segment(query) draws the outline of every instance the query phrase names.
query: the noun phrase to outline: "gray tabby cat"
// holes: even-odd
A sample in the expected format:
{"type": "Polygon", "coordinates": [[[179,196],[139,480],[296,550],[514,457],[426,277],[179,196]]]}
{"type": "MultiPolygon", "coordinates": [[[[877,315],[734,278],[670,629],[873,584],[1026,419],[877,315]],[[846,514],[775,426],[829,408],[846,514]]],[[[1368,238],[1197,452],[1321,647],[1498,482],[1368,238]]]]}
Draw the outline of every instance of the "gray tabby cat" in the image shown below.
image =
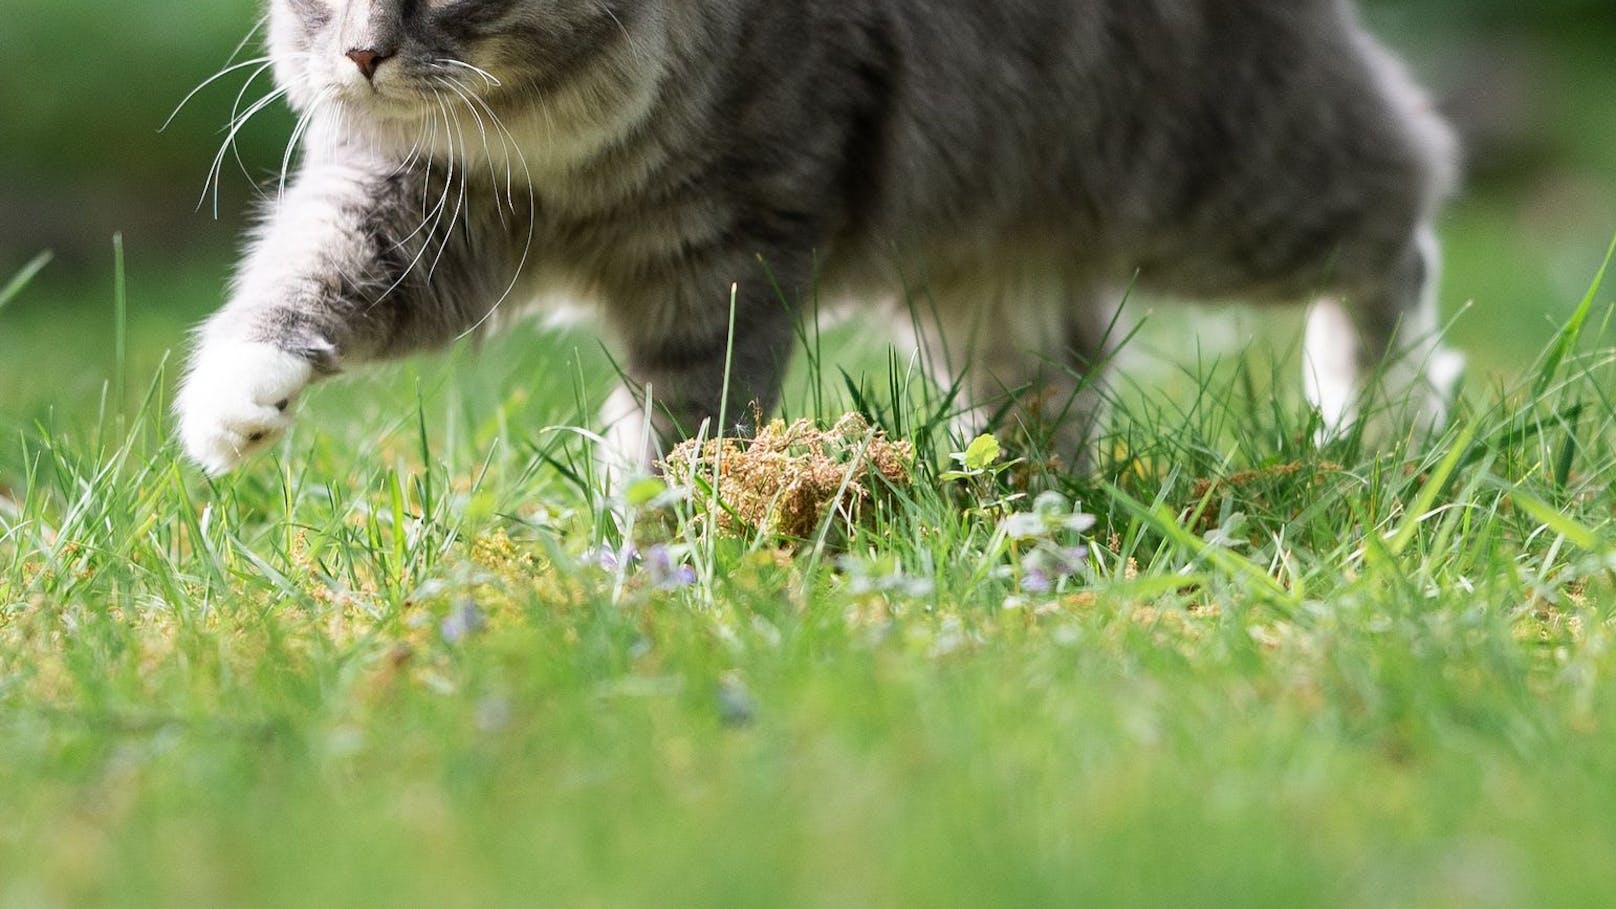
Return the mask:
{"type": "Polygon", "coordinates": [[[1455,143],[1402,67],[1364,31],[1349,0],[271,0],[269,41],[278,84],[303,118],[305,159],[253,238],[227,305],[205,324],[177,405],[185,448],[209,472],[224,472],[280,435],[306,385],[360,363],[441,346],[481,326],[499,307],[549,295],[592,301],[620,345],[628,380],[603,415],[618,449],[646,464],[644,400],[660,442],[694,430],[719,410],[734,288],[732,401],[773,405],[794,340],[794,318],[816,294],[915,307],[917,335],[946,386],[959,377],[968,422],[999,415],[1048,432],[1067,457],[1079,458],[1097,401],[1090,377],[1108,357],[1108,324],[1127,284],[1174,296],[1275,302],[1319,299],[1306,334],[1306,388],[1330,428],[1350,424],[1372,373],[1424,423],[1440,422],[1460,360],[1437,343],[1433,212],[1453,182],[1455,143]]]}

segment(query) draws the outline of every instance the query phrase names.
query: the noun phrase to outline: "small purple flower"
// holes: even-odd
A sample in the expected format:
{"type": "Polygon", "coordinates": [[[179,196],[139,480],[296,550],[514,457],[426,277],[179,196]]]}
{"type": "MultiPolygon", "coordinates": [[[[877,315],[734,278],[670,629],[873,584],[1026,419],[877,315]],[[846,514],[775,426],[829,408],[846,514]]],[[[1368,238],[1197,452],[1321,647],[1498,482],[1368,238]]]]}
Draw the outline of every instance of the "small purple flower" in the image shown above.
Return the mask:
{"type": "Polygon", "coordinates": [[[1025,573],[1021,579],[1020,586],[1023,591],[1029,593],[1041,594],[1050,592],[1054,586],[1054,582],[1048,574],[1039,568],[1032,568],[1025,573]]]}
{"type": "Polygon", "coordinates": [[[1081,534],[1093,528],[1097,522],[1094,516],[1083,512],[1073,505],[1061,494],[1054,492],[1044,492],[1037,497],[1030,511],[1018,512],[1008,516],[1001,522],[1001,528],[1012,540],[1052,539],[1061,532],[1081,534]]]}
{"type": "Polygon", "coordinates": [[[472,635],[482,630],[486,625],[486,619],[481,609],[470,598],[463,598],[456,603],[439,627],[444,640],[451,644],[459,644],[472,635]]]}
{"type": "Polygon", "coordinates": [[[1013,540],[1024,540],[1037,538],[1047,534],[1046,523],[1041,515],[1029,512],[1017,512],[1005,518],[1002,525],[1007,535],[1013,540]]]}
{"type": "Polygon", "coordinates": [[[1088,565],[1088,548],[1083,545],[1060,547],[1045,542],[1041,543],[1021,560],[1021,566],[1025,572],[1021,585],[1022,591],[1030,593],[1046,593],[1051,591],[1057,583],[1079,576],[1088,565]]]}
{"type": "Polygon", "coordinates": [[[1049,550],[1049,569],[1061,577],[1071,577],[1077,575],[1088,563],[1088,547],[1084,545],[1075,546],[1049,550]]]}
{"type": "Polygon", "coordinates": [[[675,562],[673,553],[668,546],[660,544],[651,548],[646,555],[645,568],[650,581],[655,587],[666,590],[678,589],[691,586],[697,582],[697,575],[694,569],[687,565],[675,562]]]}
{"type": "Polygon", "coordinates": [[[1064,530],[1075,533],[1084,533],[1096,526],[1097,518],[1093,515],[1080,512],[1074,512],[1061,519],[1060,525],[1064,530]]]}

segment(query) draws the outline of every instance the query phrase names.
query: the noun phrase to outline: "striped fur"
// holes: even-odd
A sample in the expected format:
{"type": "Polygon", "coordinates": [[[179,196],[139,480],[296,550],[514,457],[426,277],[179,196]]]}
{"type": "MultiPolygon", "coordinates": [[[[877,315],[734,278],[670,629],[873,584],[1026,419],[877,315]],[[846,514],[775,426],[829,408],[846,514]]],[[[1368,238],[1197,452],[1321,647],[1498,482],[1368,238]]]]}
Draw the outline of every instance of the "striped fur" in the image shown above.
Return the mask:
{"type": "Polygon", "coordinates": [[[962,376],[969,422],[1006,412],[1079,460],[1097,399],[1088,381],[1107,357],[1106,326],[1126,284],[1182,298],[1331,303],[1309,334],[1309,390],[1333,427],[1351,423],[1364,375],[1387,357],[1423,420],[1439,422],[1458,361],[1435,341],[1433,213],[1454,182],[1455,150],[1449,132],[1398,63],[1366,33],[1347,0],[305,0],[272,0],[270,41],[278,81],[305,122],[300,168],[252,238],[228,304],[205,325],[180,408],[181,433],[196,460],[218,472],[274,439],[285,420],[243,419],[242,389],[210,347],[257,343],[307,359],[313,379],[372,360],[440,346],[530,299],[560,295],[594,304],[618,345],[634,391],[614,398],[622,449],[645,451],[636,404],[649,388],[661,441],[692,430],[718,411],[732,288],[737,296],[732,400],[773,404],[792,345],[793,321],[812,293],[878,306],[923,308],[921,341],[945,382],[962,376]],[[388,52],[371,83],[344,53],[365,47],[388,52]],[[228,402],[194,389],[236,389],[228,402]]]}

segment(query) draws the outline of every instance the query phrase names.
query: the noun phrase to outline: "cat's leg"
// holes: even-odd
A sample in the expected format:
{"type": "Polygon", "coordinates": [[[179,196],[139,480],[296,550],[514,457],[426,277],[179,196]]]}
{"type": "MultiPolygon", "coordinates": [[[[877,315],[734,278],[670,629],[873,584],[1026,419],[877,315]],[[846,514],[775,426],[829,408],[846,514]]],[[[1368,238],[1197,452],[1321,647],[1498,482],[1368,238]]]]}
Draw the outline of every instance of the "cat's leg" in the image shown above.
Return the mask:
{"type": "Polygon", "coordinates": [[[422,175],[333,162],[305,167],[258,231],[240,267],[228,303],[201,326],[175,404],[180,439],[188,455],[211,474],[223,473],[273,442],[288,428],[298,396],[311,382],[359,362],[446,343],[485,316],[497,296],[499,266],[509,259],[496,237],[472,256],[473,225],[449,226],[456,190],[440,177],[435,185],[422,175]]]}
{"type": "Polygon", "coordinates": [[[942,385],[957,386],[960,396],[952,430],[964,441],[988,430],[1009,431],[1032,455],[1051,456],[1068,469],[1082,471],[1093,465],[1092,444],[1103,411],[1104,373],[1112,351],[1111,323],[1116,308],[1103,306],[1105,296],[1096,289],[1053,274],[1006,277],[990,283],[967,282],[938,292],[941,327],[927,339],[925,355],[942,385]]]}
{"type": "Polygon", "coordinates": [[[792,308],[780,293],[805,287],[803,275],[782,257],[767,259],[767,271],[751,256],[725,254],[663,270],[659,276],[611,289],[607,316],[624,349],[624,380],[602,408],[601,417],[610,450],[603,453],[606,467],[632,473],[652,469],[671,445],[707,429],[708,436],[746,434],[753,429],[754,413],[768,414],[776,404],[794,340],[792,308]],[[722,411],[728,425],[717,425],[722,411]],[[729,320],[733,296],[734,321],[729,320]]]}
{"type": "Polygon", "coordinates": [[[1320,302],[1309,315],[1304,343],[1304,379],[1309,399],[1320,413],[1325,436],[1340,433],[1355,424],[1360,406],[1373,400],[1377,391],[1389,417],[1405,421],[1423,433],[1443,426],[1465,364],[1462,356],[1443,345],[1436,298],[1441,254],[1433,232],[1426,226],[1386,264],[1343,288],[1339,296],[1320,302]]]}
{"type": "Polygon", "coordinates": [[[1328,297],[1317,300],[1308,313],[1305,330],[1303,356],[1304,387],[1307,399],[1320,416],[1319,439],[1323,441],[1341,434],[1355,424],[1363,392],[1358,331],[1336,297],[1328,297]]]}
{"type": "Polygon", "coordinates": [[[1073,472],[1086,473],[1096,465],[1095,449],[1099,440],[1108,391],[1106,380],[1119,345],[1121,295],[1092,290],[1073,300],[1075,304],[1069,314],[1064,352],[1070,381],[1075,384],[1068,404],[1051,439],[1050,451],[1073,472]]]}

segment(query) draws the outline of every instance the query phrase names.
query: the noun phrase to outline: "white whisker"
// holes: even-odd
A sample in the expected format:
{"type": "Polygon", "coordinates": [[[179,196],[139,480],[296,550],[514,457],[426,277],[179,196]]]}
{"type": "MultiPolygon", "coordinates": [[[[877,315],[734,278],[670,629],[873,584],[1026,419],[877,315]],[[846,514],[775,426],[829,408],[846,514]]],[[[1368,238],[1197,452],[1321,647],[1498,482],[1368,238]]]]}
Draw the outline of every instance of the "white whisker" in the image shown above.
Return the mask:
{"type": "Polygon", "coordinates": [[[236,46],[226,60],[226,65],[230,64],[251,42],[255,36],[267,26],[270,20],[270,15],[266,13],[255,21],[253,26],[236,46]]]}
{"type": "MultiPolygon", "coordinates": [[[[430,283],[448,247],[456,224],[459,220],[466,200],[468,163],[465,152],[464,135],[458,119],[451,115],[441,92],[434,90],[436,102],[454,133],[450,137],[449,157],[451,165],[446,192],[453,186],[453,161],[456,155],[455,147],[458,140],[460,163],[460,181],[459,192],[452,213],[448,214],[448,224],[442,227],[438,251],[427,273],[426,280],[430,283]]],[[[439,225],[434,225],[433,234],[439,234],[439,225]]]]}
{"type": "MultiPolygon", "coordinates": [[[[482,115],[475,106],[470,103],[467,92],[455,79],[438,77],[433,80],[454,93],[471,114],[478,128],[487,162],[496,211],[504,225],[506,212],[500,202],[498,175],[494,168],[494,156],[491,148],[486,124],[482,115]]],[[[509,174],[509,147],[505,144],[502,148],[505,157],[507,172],[509,174]]],[[[514,206],[511,214],[515,215],[514,206]]]]}
{"type": "MultiPolygon", "coordinates": [[[[515,214],[514,191],[514,175],[510,163],[510,152],[514,150],[522,166],[526,186],[531,187],[532,179],[525,156],[518,141],[495,111],[481,98],[472,95],[465,97],[468,103],[483,110],[501,134],[502,148],[505,154],[506,172],[506,198],[513,214],[515,214]]],[[[529,198],[531,214],[532,197],[530,192],[529,198]]]]}
{"type": "Polygon", "coordinates": [[[260,17],[227,57],[223,66],[220,70],[203,81],[187,93],[166,119],[158,131],[164,132],[175,118],[194,97],[204,89],[228,74],[246,67],[269,61],[271,57],[267,55],[236,63],[236,58],[265,26],[269,20],[269,15],[260,17]]]}
{"type": "Polygon", "coordinates": [[[623,36],[628,47],[639,63],[643,64],[650,61],[652,57],[638,43],[614,11],[608,6],[604,4],[597,4],[597,8],[611,18],[623,36]]]}
{"type": "Polygon", "coordinates": [[[263,70],[274,64],[269,62],[270,58],[266,56],[240,62],[225,67],[199,84],[188,93],[184,97],[165,120],[158,132],[165,131],[189,102],[210,85],[233,72],[252,66],[263,64],[263,70]]]}
{"type": "MultiPolygon", "coordinates": [[[[255,81],[274,65],[271,63],[266,63],[253,72],[243,84],[232,104],[231,119],[228,128],[233,128],[241,118],[240,112],[242,103],[255,81]]],[[[240,155],[239,147],[232,142],[230,146],[231,154],[243,176],[251,183],[256,182],[240,155]]],[[[283,97],[290,91],[289,87],[282,91],[283,97]]]]}
{"type": "Polygon", "coordinates": [[[262,97],[232,121],[227,135],[214,158],[202,196],[198,203],[198,209],[207,199],[209,186],[211,186],[214,198],[213,215],[217,219],[221,176],[224,159],[234,147],[235,140],[250,119],[285,95],[287,90],[283,88],[277,88],[262,97]]]}
{"type": "Polygon", "coordinates": [[[326,88],[317,94],[307,109],[299,118],[287,143],[281,166],[278,188],[278,201],[284,201],[289,170],[296,150],[314,120],[321,112],[322,105],[332,96],[334,89],[326,88]]]}
{"type": "Polygon", "coordinates": [[[452,58],[436,58],[433,62],[437,64],[443,64],[461,67],[467,69],[483,78],[489,87],[499,87],[503,85],[501,81],[486,70],[460,60],[452,58]]]}
{"type": "Polygon", "coordinates": [[[427,126],[436,124],[434,119],[431,125],[428,121],[423,120],[418,130],[409,152],[392,172],[394,176],[401,174],[411,168],[420,157],[426,137],[427,126]]]}
{"type": "MultiPolygon", "coordinates": [[[[479,331],[498,311],[516,290],[531,254],[535,237],[537,215],[535,198],[532,188],[532,176],[525,156],[520,145],[501,119],[486,101],[474,95],[463,96],[469,105],[480,106],[503,136],[502,142],[506,148],[513,150],[524,172],[524,183],[527,199],[527,229],[521,254],[507,286],[483,316],[459,335],[456,339],[463,339],[479,331]]],[[[515,216],[515,206],[511,184],[514,180],[509,164],[509,157],[507,153],[507,199],[515,216]]]]}
{"type": "MultiPolygon", "coordinates": [[[[431,173],[433,158],[429,152],[425,157],[426,166],[422,189],[422,221],[415,229],[392,245],[392,250],[403,250],[417,235],[421,238],[419,248],[389,286],[368,305],[367,311],[378,305],[400,287],[415,271],[431,247],[448,207],[448,197],[453,187],[454,167],[452,152],[447,158],[443,192],[439,196],[437,202],[428,209],[428,203],[431,197],[431,173]]],[[[438,113],[428,108],[428,112],[433,122],[433,136],[432,143],[436,144],[438,132],[438,113]]],[[[444,131],[447,138],[449,124],[444,122],[444,131]]]]}

